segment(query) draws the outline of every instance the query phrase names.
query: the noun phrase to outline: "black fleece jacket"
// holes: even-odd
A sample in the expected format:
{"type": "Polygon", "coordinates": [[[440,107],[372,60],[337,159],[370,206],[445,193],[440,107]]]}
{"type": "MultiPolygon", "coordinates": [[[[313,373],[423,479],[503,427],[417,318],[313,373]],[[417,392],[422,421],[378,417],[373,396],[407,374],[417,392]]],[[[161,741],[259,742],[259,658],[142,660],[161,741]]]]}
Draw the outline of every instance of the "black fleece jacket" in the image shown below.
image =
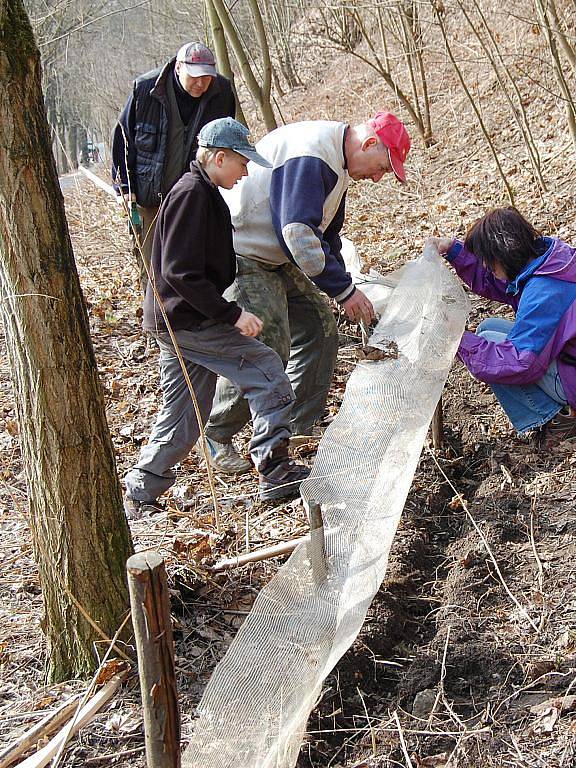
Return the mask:
{"type": "MultiPolygon", "coordinates": [[[[160,208],[155,231],[151,261],[151,274],[173,330],[195,330],[207,319],[234,325],[241,313],[241,309],[236,303],[225,300],[221,295],[233,282],[236,272],[236,262],[232,237],[232,227],[229,210],[219,191],[195,160],[190,167],[190,171],[182,176],[165,198],[160,208]]],[[[150,283],[145,297],[143,325],[146,330],[163,332],[166,327],[150,283]]]]}

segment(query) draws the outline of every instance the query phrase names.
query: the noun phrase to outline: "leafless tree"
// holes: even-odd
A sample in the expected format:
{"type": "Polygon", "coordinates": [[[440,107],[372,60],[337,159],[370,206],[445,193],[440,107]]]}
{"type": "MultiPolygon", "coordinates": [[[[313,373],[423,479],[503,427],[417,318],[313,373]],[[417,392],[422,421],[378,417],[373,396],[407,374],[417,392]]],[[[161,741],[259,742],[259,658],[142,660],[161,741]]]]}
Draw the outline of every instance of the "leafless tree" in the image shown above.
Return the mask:
{"type": "Polygon", "coordinates": [[[318,5],[316,14],[311,17],[312,29],[325,46],[347,53],[359,59],[379,74],[410,116],[425,146],[433,142],[424,52],[423,33],[420,19],[421,11],[418,4],[412,0],[397,0],[361,6],[351,0],[325,0],[318,5]]]}

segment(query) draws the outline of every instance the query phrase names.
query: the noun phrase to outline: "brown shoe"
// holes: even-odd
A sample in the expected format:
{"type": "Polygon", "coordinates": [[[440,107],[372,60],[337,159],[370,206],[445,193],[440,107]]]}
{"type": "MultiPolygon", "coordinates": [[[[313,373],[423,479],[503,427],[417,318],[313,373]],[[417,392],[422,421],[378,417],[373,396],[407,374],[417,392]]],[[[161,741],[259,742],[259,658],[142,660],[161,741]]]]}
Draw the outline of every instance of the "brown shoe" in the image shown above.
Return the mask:
{"type": "Polygon", "coordinates": [[[576,417],[571,410],[568,414],[560,412],[545,425],[542,443],[543,447],[547,449],[552,449],[556,447],[563,441],[576,439],[576,417]]]}

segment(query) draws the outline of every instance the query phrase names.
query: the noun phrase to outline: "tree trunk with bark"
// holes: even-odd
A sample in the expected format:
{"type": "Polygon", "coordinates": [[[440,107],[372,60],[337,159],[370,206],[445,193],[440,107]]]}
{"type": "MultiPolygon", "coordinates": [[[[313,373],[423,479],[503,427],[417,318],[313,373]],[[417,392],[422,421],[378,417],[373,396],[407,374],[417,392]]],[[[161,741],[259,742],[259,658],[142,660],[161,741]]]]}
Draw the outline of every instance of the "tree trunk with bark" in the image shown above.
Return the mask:
{"type": "Polygon", "coordinates": [[[247,87],[258,106],[268,132],[276,129],[277,125],[271,101],[272,68],[266,34],[257,0],[249,0],[249,4],[262,59],[262,75],[260,84],[249,61],[248,53],[235,27],[228,6],[221,0],[210,0],[220,20],[235,56],[247,87]]]}
{"type": "Polygon", "coordinates": [[[230,61],[224,29],[221,22],[212,0],[205,0],[205,4],[218,66],[218,72],[230,80],[236,103],[236,119],[248,127],[248,124],[246,120],[235,84],[235,76],[230,61]]]}
{"type": "Polygon", "coordinates": [[[78,125],[72,125],[68,127],[66,144],[68,160],[73,169],[78,169],[78,125]]]}
{"type": "Polygon", "coordinates": [[[0,0],[0,308],[4,321],[20,429],[20,438],[30,500],[29,522],[43,591],[45,612],[43,626],[47,640],[51,679],[58,680],[87,675],[95,666],[93,643],[112,637],[129,605],[124,565],[133,548],[122,506],[121,491],[116,473],[114,453],[106,421],[103,398],[89,332],[88,318],[77,274],[56,171],[41,90],[39,55],[26,13],[20,0],[0,0]]]}

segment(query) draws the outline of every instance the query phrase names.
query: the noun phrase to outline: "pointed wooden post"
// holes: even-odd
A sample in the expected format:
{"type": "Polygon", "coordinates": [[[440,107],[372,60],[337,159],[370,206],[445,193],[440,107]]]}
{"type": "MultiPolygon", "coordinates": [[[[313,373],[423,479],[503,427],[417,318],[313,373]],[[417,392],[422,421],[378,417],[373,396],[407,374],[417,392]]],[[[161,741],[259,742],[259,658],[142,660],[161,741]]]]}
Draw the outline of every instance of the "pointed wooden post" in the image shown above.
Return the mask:
{"type": "Polygon", "coordinates": [[[320,585],[327,577],[327,570],[325,546],[324,526],[320,504],[311,499],[308,502],[308,512],[310,524],[310,535],[309,552],[315,584],[320,585]]]}
{"type": "Polygon", "coordinates": [[[440,397],[432,418],[431,426],[432,432],[432,442],[434,450],[442,450],[444,442],[443,421],[443,414],[442,397],[440,397]]]}
{"type": "Polygon", "coordinates": [[[134,631],[135,635],[144,717],[146,755],[148,768],[180,768],[180,717],[175,676],[173,639],[170,618],[169,599],[164,561],[157,552],[149,551],[136,554],[127,560],[127,569],[134,631]]]}

